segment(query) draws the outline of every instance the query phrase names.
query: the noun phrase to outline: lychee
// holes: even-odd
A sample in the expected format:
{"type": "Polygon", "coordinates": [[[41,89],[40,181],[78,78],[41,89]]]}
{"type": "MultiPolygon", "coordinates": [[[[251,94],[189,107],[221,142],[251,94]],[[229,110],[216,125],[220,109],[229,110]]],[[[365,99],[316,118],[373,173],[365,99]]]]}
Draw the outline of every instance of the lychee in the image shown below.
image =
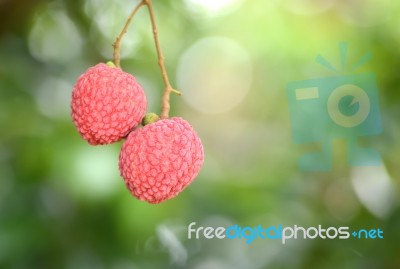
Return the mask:
{"type": "Polygon", "coordinates": [[[203,163],[204,157],[203,147],[200,139],[189,123],[182,118],[174,117],[175,118],[163,119],[147,125],[130,133],[123,145],[119,158],[119,167],[121,175],[124,179],[127,187],[134,196],[139,199],[154,204],[160,203],[176,196],[186,187],[191,183],[198,174],[203,163]]]}
{"type": "Polygon", "coordinates": [[[145,94],[140,85],[132,75],[123,71],[118,68],[101,63],[90,68],[79,77],[73,89],[71,104],[73,122],[83,138],[93,145],[109,144],[118,141],[127,136],[129,132],[139,125],[145,114],[147,105],[145,94]]]}

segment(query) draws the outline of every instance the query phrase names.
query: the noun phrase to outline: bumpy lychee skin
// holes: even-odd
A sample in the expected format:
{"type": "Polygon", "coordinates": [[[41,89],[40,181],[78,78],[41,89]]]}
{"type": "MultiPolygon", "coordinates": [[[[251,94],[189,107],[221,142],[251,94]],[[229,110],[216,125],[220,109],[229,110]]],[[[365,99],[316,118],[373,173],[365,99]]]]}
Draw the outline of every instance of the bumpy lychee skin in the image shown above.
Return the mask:
{"type": "Polygon", "coordinates": [[[93,145],[109,144],[118,141],[127,136],[129,132],[139,124],[145,115],[147,104],[145,94],[141,87],[133,76],[123,71],[119,68],[111,67],[105,64],[101,63],[95,66],[90,68],[79,77],[73,89],[71,104],[71,113],[73,121],[78,131],[84,139],[93,145]]]}
{"type": "Polygon", "coordinates": [[[125,181],[127,187],[134,196],[139,199],[154,204],[160,203],[176,196],[193,181],[199,172],[204,160],[204,153],[202,144],[200,139],[189,123],[181,118],[176,118],[165,119],[152,123],[130,133],[122,148],[119,159],[119,167],[121,174],[125,181]]]}

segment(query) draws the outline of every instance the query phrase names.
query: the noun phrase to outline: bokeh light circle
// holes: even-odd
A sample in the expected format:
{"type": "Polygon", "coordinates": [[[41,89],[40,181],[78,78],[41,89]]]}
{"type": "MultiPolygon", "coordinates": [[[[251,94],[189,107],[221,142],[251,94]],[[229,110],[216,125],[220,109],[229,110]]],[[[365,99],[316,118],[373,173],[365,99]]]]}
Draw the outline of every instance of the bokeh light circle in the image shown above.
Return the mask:
{"type": "Polygon", "coordinates": [[[186,5],[188,10],[192,12],[192,13],[209,15],[213,16],[218,15],[224,15],[232,12],[238,9],[244,1],[242,0],[186,0],[184,1],[186,5]]]}
{"type": "Polygon", "coordinates": [[[333,0],[287,0],[283,2],[283,3],[286,9],[292,13],[300,15],[312,15],[320,13],[325,11],[329,9],[333,6],[334,2],[333,0]]]}
{"type": "Polygon", "coordinates": [[[52,5],[49,5],[44,11],[36,16],[28,37],[29,43],[29,49],[33,57],[34,57],[38,60],[45,62],[54,62],[61,63],[75,60],[77,58],[81,55],[82,50],[83,40],[76,26],[65,12],[59,8],[52,5]]]}
{"type": "Polygon", "coordinates": [[[203,113],[210,114],[224,113],[232,109],[243,101],[250,88],[252,80],[252,65],[249,54],[236,42],[230,39],[222,37],[209,37],[200,40],[188,49],[183,55],[180,60],[177,73],[177,79],[178,89],[182,91],[184,100],[193,108],[203,113]]]}
{"type": "Polygon", "coordinates": [[[42,114],[50,118],[60,119],[65,118],[70,118],[70,108],[71,90],[73,86],[70,82],[54,77],[46,77],[37,89],[35,97],[38,109],[42,114]]]}
{"type": "Polygon", "coordinates": [[[377,0],[353,0],[355,1],[342,2],[338,9],[338,12],[341,17],[346,23],[354,25],[361,27],[368,27],[378,25],[384,23],[393,16],[393,10],[395,10],[396,5],[395,1],[391,0],[380,0],[378,5],[377,0]]]}

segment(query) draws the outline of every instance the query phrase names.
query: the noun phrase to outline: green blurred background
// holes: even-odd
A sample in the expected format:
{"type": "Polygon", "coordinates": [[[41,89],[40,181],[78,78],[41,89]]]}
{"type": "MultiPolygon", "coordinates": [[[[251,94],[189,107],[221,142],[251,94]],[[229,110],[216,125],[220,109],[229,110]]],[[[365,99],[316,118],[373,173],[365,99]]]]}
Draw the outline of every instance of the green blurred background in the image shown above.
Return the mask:
{"type": "MultiPolygon", "coordinates": [[[[206,157],[202,170],[195,182],[176,198],[159,205],[152,205],[135,200],[126,189],[118,171],[118,155],[121,144],[92,147],[80,138],[71,121],[69,104],[72,88],[78,76],[90,66],[111,60],[113,42],[129,13],[138,1],[118,0],[68,0],[0,0],[0,268],[136,269],[159,268],[229,269],[283,268],[356,269],[400,269],[400,214],[399,201],[400,155],[400,2],[393,0],[217,0],[154,1],[161,42],[172,84],[184,93],[182,97],[173,96],[171,116],[184,116],[194,127],[203,141],[206,157]],[[307,173],[299,171],[296,160],[310,147],[292,144],[285,84],[292,81],[336,75],[313,61],[319,53],[340,67],[338,44],[341,40],[349,43],[348,64],[354,63],[369,51],[375,57],[356,72],[375,72],[378,82],[384,132],[367,142],[382,153],[384,164],[379,167],[347,167],[345,141],[334,141],[334,170],[324,173],[307,173]],[[194,221],[199,226],[257,225],[348,226],[352,229],[377,228],[384,230],[384,239],[312,240],[292,240],[283,246],[279,241],[258,239],[248,246],[242,240],[188,240],[187,225],[194,221]]],[[[135,75],[146,91],[150,111],[159,112],[162,85],[147,12],[143,9],[135,17],[122,46],[122,68],[135,75]]]]}

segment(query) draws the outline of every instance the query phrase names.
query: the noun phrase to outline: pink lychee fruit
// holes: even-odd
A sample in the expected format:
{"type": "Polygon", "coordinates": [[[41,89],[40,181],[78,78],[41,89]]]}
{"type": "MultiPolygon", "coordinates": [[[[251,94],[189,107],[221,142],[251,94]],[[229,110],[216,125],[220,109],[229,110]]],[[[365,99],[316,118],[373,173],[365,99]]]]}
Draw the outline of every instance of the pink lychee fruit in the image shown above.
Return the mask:
{"type": "Polygon", "coordinates": [[[129,132],[139,125],[145,114],[147,105],[145,94],[140,85],[132,75],[123,71],[119,68],[100,63],[90,68],[79,77],[73,89],[71,104],[71,113],[73,121],[78,131],[84,139],[93,145],[109,144],[118,141],[127,136],[129,132]]]}
{"type": "Polygon", "coordinates": [[[127,139],[124,143],[119,158],[119,167],[121,175],[124,179],[126,186],[135,197],[153,204],[160,203],[176,196],[193,181],[198,174],[203,163],[204,157],[203,147],[200,139],[190,124],[182,118],[174,117],[175,118],[163,119],[147,125],[130,133],[127,139]]]}

